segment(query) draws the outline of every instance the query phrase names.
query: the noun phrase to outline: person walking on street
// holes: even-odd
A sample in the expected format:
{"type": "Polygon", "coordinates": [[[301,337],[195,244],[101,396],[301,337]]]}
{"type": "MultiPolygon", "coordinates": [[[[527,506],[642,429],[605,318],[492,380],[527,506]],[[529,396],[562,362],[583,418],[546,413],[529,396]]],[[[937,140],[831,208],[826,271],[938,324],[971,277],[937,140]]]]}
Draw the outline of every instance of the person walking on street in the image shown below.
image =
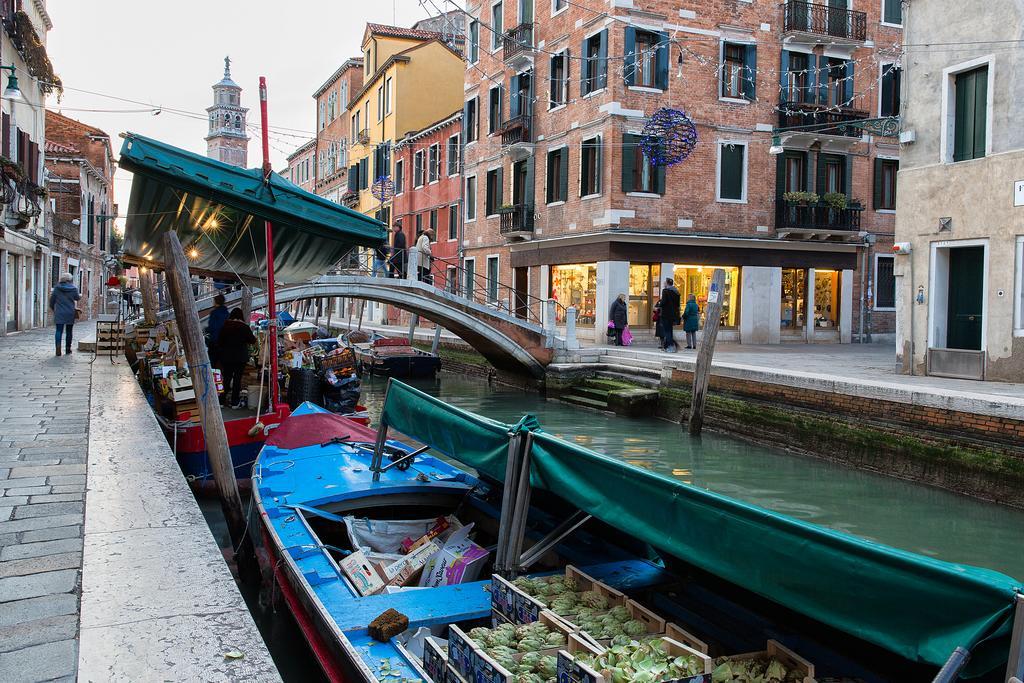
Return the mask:
{"type": "Polygon", "coordinates": [[[393,277],[401,279],[406,277],[407,243],[406,236],[403,230],[397,227],[392,228],[394,233],[391,258],[390,260],[393,277]]]}
{"type": "Polygon", "coordinates": [[[374,248],[373,257],[373,269],[372,273],[373,277],[387,277],[388,273],[388,263],[390,247],[386,239],[382,243],[374,248]]]}
{"type": "Polygon", "coordinates": [[[418,280],[432,285],[433,278],[431,272],[431,263],[432,257],[430,244],[434,237],[434,230],[428,227],[421,234],[417,242],[415,247],[419,255],[418,276],[418,280]]]}
{"type": "Polygon", "coordinates": [[[700,317],[700,311],[695,296],[691,292],[688,296],[686,305],[683,314],[683,328],[686,335],[686,349],[696,349],[696,333],[699,329],[700,317]]]}
{"type": "Polygon", "coordinates": [[[215,305],[208,318],[207,333],[207,344],[210,354],[213,367],[219,367],[218,340],[222,328],[229,316],[229,311],[225,304],[225,298],[223,294],[217,294],[214,298],[215,305]]]}
{"type": "Polygon", "coordinates": [[[59,278],[59,283],[53,289],[49,299],[49,306],[53,313],[56,328],[55,337],[55,356],[61,356],[61,345],[62,335],[66,330],[66,354],[70,355],[72,351],[72,345],[73,327],[78,313],[76,304],[81,298],[79,291],[72,283],[74,277],[69,273],[62,273],[59,278]]]}
{"type": "Polygon", "coordinates": [[[134,317],[138,317],[139,315],[142,304],[142,295],[140,289],[136,289],[132,291],[132,312],[134,317]]]}
{"type": "Polygon", "coordinates": [[[673,327],[680,323],[681,298],[672,278],[666,278],[664,288],[661,294],[661,309],[660,318],[663,349],[668,352],[676,352],[676,346],[673,327]]]}
{"type": "Polygon", "coordinates": [[[625,294],[619,294],[611,307],[609,315],[614,329],[614,343],[617,347],[623,345],[622,337],[623,331],[627,327],[628,311],[625,294]]]}
{"type": "Polygon", "coordinates": [[[256,343],[256,339],[250,327],[244,320],[241,308],[233,308],[220,331],[218,344],[219,348],[220,366],[224,387],[222,405],[227,405],[238,409],[243,372],[250,357],[249,346],[256,343]]]}

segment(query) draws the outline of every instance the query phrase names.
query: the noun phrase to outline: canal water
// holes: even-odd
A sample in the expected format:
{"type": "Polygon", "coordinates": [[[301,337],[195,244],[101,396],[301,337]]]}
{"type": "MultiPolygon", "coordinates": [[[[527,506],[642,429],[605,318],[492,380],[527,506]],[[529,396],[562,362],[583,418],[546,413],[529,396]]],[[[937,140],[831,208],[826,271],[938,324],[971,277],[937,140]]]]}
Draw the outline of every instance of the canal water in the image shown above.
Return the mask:
{"type": "MultiPolygon", "coordinates": [[[[536,394],[487,384],[482,379],[442,374],[435,380],[409,381],[412,385],[451,404],[500,421],[514,422],[525,413],[534,413],[546,431],[586,447],[700,487],[801,519],[930,557],[991,568],[1024,579],[1024,546],[1021,542],[1024,511],[983,502],[932,487],[892,478],[711,433],[693,439],[675,423],[655,418],[626,418],[546,399],[536,394]]],[[[383,398],[385,381],[368,377],[363,380],[363,400],[376,424],[383,398]]]]}

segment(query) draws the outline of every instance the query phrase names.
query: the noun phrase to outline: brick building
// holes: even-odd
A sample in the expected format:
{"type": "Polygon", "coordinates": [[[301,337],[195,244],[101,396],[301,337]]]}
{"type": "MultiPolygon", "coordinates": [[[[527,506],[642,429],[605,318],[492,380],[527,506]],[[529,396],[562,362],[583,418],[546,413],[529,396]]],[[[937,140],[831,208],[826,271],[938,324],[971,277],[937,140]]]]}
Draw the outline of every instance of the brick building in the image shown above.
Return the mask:
{"type": "Polygon", "coordinates": [[[394,150],[393,178],[395,193],[392,204],[393,210],[392,225],[405,233],[408,247],[413,246],[422,230],[432,227],[435,231],[435,244],[431,245],[434,284],[439,288],[454,288],[458,282],[459,251],[458,244],[462,229],[461,212],[461,183],[460,144],[462,111],[457,111],[418,131],[409,133],[396,143],[394,150]]]}
{"type": "Polygon", "coordinates": [[[45,165],[48,179],[47,186],[53,212],[52,223],[53,237],[51,270],[56,273],[70,272],[83,297],[80,306],[88,318],[103,312],[105,281],[109,275],[105,260],[114,251],[113,230],[116,213],[113,182],[115,164],[109,136],[100,129],[52,111],[46,111],[46,130],[45,165]]]}
{"type": "Polygon", "coordinates": [[[314,192],[316,164],[316,139],[311,139],[299,147],[286,158],[287,166],[280,174],[296,185],[309,192],[314,192]]]}
{"type": "Polygon", "coordinates": [[[312,96],[316,99],[317,121],[315,144],[315,179],[312,191],[341,205],[347,190],[348,150],[351,139],[351,122],[347,107],[350,97],[363,87],[363,58],[353,58],[345,61],[312,96]]]}
{"type": "MultiPolygon", "coordinates": [[[[887,258],[892,240],[899,144],[841,124],[898,113],[899,75],[891,47],[901,42],[898,0],[852,0],[850,9],[796,1],[754,0],[714,4],[652,0],[610,3],[598,0],[490,0],[469,7],[465,88],[465,259],[479,272],[523,292],[577,307],[580,338],[602,339],[610,304],[618,293],[628,293],[630,327],[641,337],[654,333],[651,315],[664,278],[673,276],[683,295],[695,294],[703,310],[713,267],[726,269],[721,338],[750,343],[793,341],[849,341],[862,329],[888,334],[894,330],[892,261],[887,258]],[[650,163],[640,137],[650,117],[662,107],[685,111],[695,126],[699,142],[685,161],[666,167],[650,163]]],[[[485,296],[495,298],[499,289],[491,284],[485,296]]]]}

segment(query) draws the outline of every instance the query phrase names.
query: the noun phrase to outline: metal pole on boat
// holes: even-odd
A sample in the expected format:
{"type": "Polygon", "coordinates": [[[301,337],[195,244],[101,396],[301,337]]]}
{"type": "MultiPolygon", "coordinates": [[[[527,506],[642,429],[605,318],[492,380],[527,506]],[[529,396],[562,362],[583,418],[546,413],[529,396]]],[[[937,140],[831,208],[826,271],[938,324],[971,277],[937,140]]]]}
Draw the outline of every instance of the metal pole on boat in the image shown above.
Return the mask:
{"type": "Polygon", "coordinates": [[[708,302],[705,311],[705,325],[694,369],[691,403],[688,425],[690,435],[699,435],[702,430],[707,389],[709,382],[715,343],[717,338],[724,295],[725,271],[717,267],[714,271],[708,295],[708,302]]]}
{"type": "Polygon", "coordinates": [[[1015,598],[1015,607],[1006,677],[1024,678],[1024,595],[1018,593],[1015,598]]]}
{"type": "Polygon", "coordinates": [[[512,435],[509,440],[503,489],[495,561],[495,572],[504,576],[511,568],[508,558],[508,541],[513,520],[515,493],[518,487],[519,459],[521,451],[521,442],[524,437],[521,432],[512,435]]]}
{"type": "Polygon", "coordinates": [[[387,405],[387,397],[390,389],[391,381],[389,377],[385,389],[384,398],[382,404],[381,413],[373,455],[370,468],[373,473],[372,480],[377,483],[380,479],[381,469],[381,465],[383,458],[383,453],[387,438],[388,426],[385,415],[385,409],[387,405]]]}
{"type": "Polygon", "coordinates": [[[175,231],[169,230],[162,238],[168,287],[180,336],[192,377],[193,387],[203,429],[207,453],[234,549],[240,548],[245,532],[246,522],[232,462],[229,445],[209,357],[189,276],[188,261],[175,231]]]}
{"type": "Polygon", "coordinates": [[[514,501],[512,521],[510,526],[506,560],[510,565],[509,571],[513,579],[518,572],[518,562],[521,556],[523,540],[528,517],[531,495],[530,470],[533,437],[532,433],[526,433],[522,441],[519,462],[519,470],[514,501]]]}
{"type": "MultiPolygon", "coordinates": [[[[270,220],[264,220],[267,261],[267,281],[268,337],[271,374],[269,384],[270,412],[276,412],[279,398],[278,373],[276,289],[274,273],[273,229],[270,220]]],[[[264,183],[269,184],[271,169],[269,146],[266,77],[259,76],[259,90],[264,183]]]]}
{"type": "Polygon", "coordinates": [[[935,677],[932,683],[951,683],[958,679],[960,672],[968,662],[971,655],[970,651],[962,647],[957,647],[935,677]]]}

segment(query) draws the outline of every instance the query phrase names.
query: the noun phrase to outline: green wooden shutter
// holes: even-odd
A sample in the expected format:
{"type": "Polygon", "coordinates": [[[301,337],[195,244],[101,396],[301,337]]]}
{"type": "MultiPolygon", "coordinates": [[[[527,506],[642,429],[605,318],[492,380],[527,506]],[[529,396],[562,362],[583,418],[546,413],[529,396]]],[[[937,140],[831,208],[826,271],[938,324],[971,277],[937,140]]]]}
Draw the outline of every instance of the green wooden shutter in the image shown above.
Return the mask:
{"type": "Polygon", "coordinates": [[[882,207],[883,181],[883,160],[875,157],[873,171],[873,209],[878,209],[882,207]]]}
{"type": "Polygon", "coordinates": [[[815,192],[820,196],[827,192],[826,183],[826,155],[819,153],[816,159],[816,165],[815,192]]]}
{"type": "Polygon", "coordinates": [[[499,208],[504,205],[503,196],[504,185],[503,184],[503,167],[496,168],[496,186],[495,209],[499,208]]]}
{"type": "Polygon", "coordinates": [[[669,77],[668,75],[670,51],[670,43],[668,33],[664,32],[658,32],[658,46],[656,54],[656,73],[655,86],[662,90],[668,90],[669,77]]]}
{"type": "Polygon", "coordinates": [[[954,157],[954,162],[981,157],[985,155],[985,143],[987,104],[987,66],[975,70],[957,75],[955,86],[954,157]]]}
{"type": "Polygon", "coordinates": [[[571,67],[572,61],[570,57],[570,51],[568,48],[562,51],[563,59],[563,69],[564,73],[563,86],[564,87],[563,96],[564,103],[568,103],[570,94],[571,74],[571,67]]]}
{"type": "Polygon", "coordinates": [[[814,54],[805,55],[806,71],[806,90],[801,95],[801,102],[812,103],[816,101],[818,90],[818,71],[816,67],[816,58],[814,54]]]}
{"type": "Polygon", "coordinates": [[[635,156],[635,149],[639,142],[639,136],[628,134],[623,134],[622,159],[622,188],[623,192],[631,192],[635,190],[634,179],[636,169],[635,156]]]}
{"type": "Polygon", "coordinates": [[[560,166],[560,181],[559,194],[557,199],[561,201],[566,201],[568,197],[568,182],[569,160],[569,148],[565,147],[558,153],[558,159],[560,166]]]}
{"type": "Polygon", "coordinates": [[[517,117],[521,112],[521,99],[520,94],[521,82],[521,78],[519,74],[514,74],[511,79],[509,105],[509,113],[510,119],[517,117]]]}
{"type": "Polygon", "coordinates": [[[588,85],[588,76],[593,68],[592,60],[587,55],[587,40],[583,39],[581,46],[580,73],[580,95],[583,96],[590,92],[588,85]]]}
{"type": "Polygon", "coordinates": [[[788,102],[787,98],[788,92],[788,79],[790,68],[790,54],[788,50],[782,50],[781,53],[779,74],[780,76],[780,103],[784,104],[788,102]]]}
{"type": "Polygon", "coordinates": [[[844,158],[844,193],[848,198],[852,198],[852,186],[853,164],[853,157],[847,154],[844,158]]]}
{"type": "Polygon", "coordinates": [[[776,195],[777,199],[781,198],[785,191],[785,162],[786,156],[784,153],[776,156],[776,195]]]}
{"type": "Polygon", "coordinates": [[[599,47],[597,65],[597,83],[594,90],[598,90],[607,87],[608,73],[608,30],[604,28],[599,35],[599,47]]]}
{"type": "MultiPolygon", "coordinates": [[[[829,74],[828,57],[821,55],[817,57],[818,64],[816,77],[817,83],[817,101],[821,104],[826,104],[828,100],[828,78],[829,74]]],[[[814,62],[814,55],[808,55],[809,62],[814,62]]]]}
{"type": "Polygon", "coordinates": [[[524,191],[523,203],[532,208],[535,204],[535,167],[536,161],[535,156],[531,155],[526,160],[525,186],[524,191]]]}
{"type": "Polygon", "coordinates": [[[741,145],[722,144],[721,148],[720,181],[720,191],[722,199],[732,199],[737,200],[742,199],[743,159],[745,148],[741,145]]]}
{"type": "Polygon", "coordinates": [[[595,194],[600,194],[602,191],[602,177],[603,173],[602,158],[602,145],[603,137],[598,136],[593,143],[595,152],[595,176],[594,178],[595,194]]]}
{"type": "Polygon", "coordinates": [[[353,192],[358,191],[358,164],[354,165],[350,165],[348,170],[347,187],[348,191],[353,192]]]}
{"type": "Polygon", "coordinates": [[[757,52],[757,45],[745,45],[745,51],[743,77],[743,94],[745,99],[753,102],[756,98],[757,52]]]}
{"type": "Polygon", "coordinates": [[[636,29],[631,26],[627,26],[624,31],[624,40],[625,44],[624,55],[624,79],[627,86],[635,85],[636,49],[636,29]]]}
{"type": "Polygon", "coordinates": [[[893,83],[896,72],[890,67],[885,67],[886,71],[883,74],[881,81],[881,116],[891,116],[894,112],[893,83]]]}
{"type": "Polygon", "coordinates": [[[884,12],[883,21],[887,23],[896,24],[902,24],[901,0],[885,0],[884,5],[884,12]]]}
{"type": "Polygon", "coordinates": [[[987,96],[988,66],[976,71],[975,81],[974,119],[973,158],[983,158],[986,154],[986,147],[985,143],[987,128],[987,96]]]}
{"type": "MultiPolygon", "coordinates": [[[[655,165],[655,184],[654,191],[658,194],[665,194],[666,174],[667,165],[661,164],[655,165]]],[[[664,155],[664,145],[659,143],[659,153],[664,155]]]]}
{"type": "Polygon", "coordinates": [[[846,80],[844,82],[844,98],[843,106],[851,106],[854,98],[854,70],[855,64],[853,60],[846,60],[844,74],[846,80]]]}
{"type": "Polygon", "coordinates": [[[557,161],[556,156],[557,152],[553,151],[549,151],[546,157],[545,180],[545,197],[546,203],[552,203],[554,200],[556,189],[553,184],[554,177],[553,172],[554,165],[557,161]]]}

